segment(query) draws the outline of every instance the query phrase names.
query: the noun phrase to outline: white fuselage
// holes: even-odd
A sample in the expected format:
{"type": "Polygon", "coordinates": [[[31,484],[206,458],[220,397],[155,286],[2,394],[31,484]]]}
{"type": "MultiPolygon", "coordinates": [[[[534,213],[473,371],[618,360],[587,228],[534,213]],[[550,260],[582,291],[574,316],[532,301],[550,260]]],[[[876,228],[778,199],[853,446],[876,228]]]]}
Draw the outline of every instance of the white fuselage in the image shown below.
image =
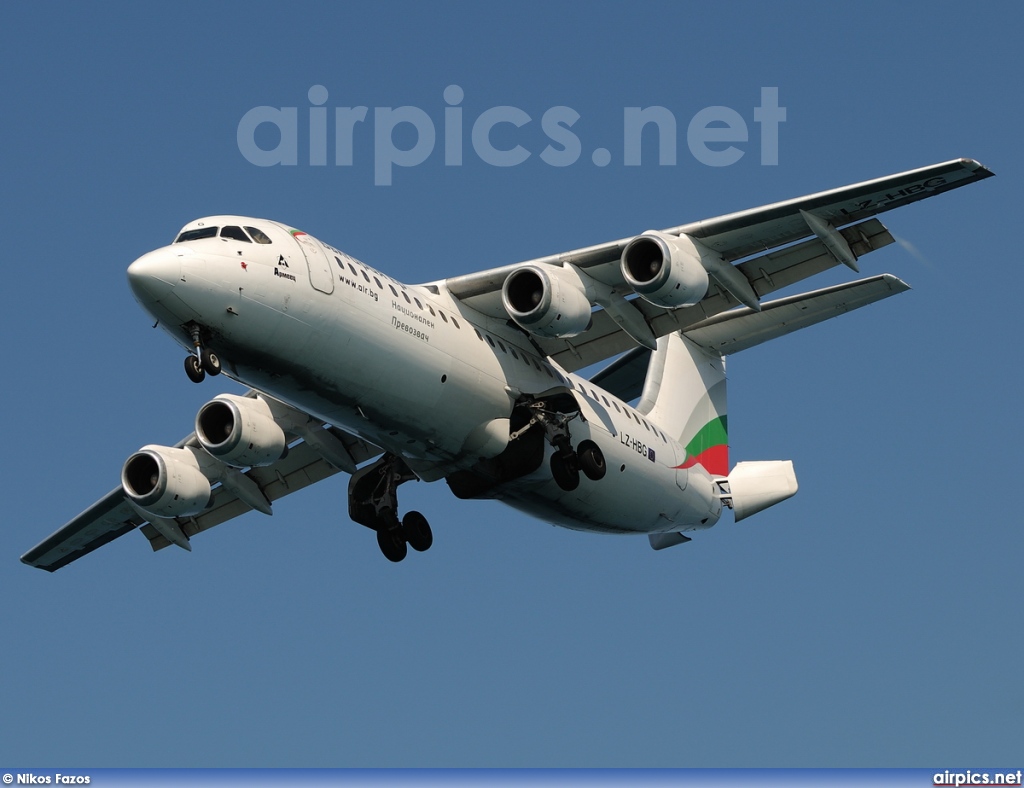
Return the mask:
{"type": "Polygon", "coordinates": [[[273,222],[239,217],[213,217],[188,224],[186,231],[212,223],[256,226],[270,242],[256,243],[217,237],[177,242],[143,256],[128,271],[136,298],[182,346],[192,348],[186,324],[202,325],[230,377],[356,435],[404,459],[421,478],[432,481],[472,467],[486,452],[486,426],[509,417],[518,396],[571,388],[583,416],[571,423],[572,442],[593,439],[604,452],[608,473],[598,482],[586,478],[570,493],[557,487],[545,461],[536,471],[493,488],[487,494],[542,519],[573,529],[610,532],[671,532],[711,527],[723,509],[713,480],[700,464],[683,470],[685,451],[678,443],[626,403],[577,376],[565,373],[537,351],[527,336],[454,300],[442,286],[407,286],[310,237],[273,222]]]}

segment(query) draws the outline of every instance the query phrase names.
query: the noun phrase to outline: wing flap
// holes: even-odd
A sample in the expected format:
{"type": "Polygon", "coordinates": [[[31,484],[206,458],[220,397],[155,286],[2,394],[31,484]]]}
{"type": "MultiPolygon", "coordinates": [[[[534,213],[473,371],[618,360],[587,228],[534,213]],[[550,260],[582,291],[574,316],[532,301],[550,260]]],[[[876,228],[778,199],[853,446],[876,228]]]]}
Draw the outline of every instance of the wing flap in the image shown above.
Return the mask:
{"type": "Polygon", "coordinates": [[[692,326],[684,332],[686,337],[706,349],[726,355],[733,354],[911,289],[906,283],[889,273],[873,277],[770,302],[758,312],[745,308],[728,312],[692,326]]]}
{"type": "MultiPolygon", "coordinates": [[[[816,238],[746,261],[737,266],[749,280],[760,297],[792,285],[839,264],[837,260],[822,241],[816,238]]],[[[894,242],[892,235],[876,218],[841,230],[840,235],[845,239],[858,259],[864,255],[894,242]]]]}
{"type": "MultiPolygon", "coordinates": [[[[759,312],[746,308],[731,311],[693,325],[683,333],[686,337],[708,350],[730,355],[911,289],[906,283],[891,274],[877,276],[766,303],[759,312]]],[[[593,383],[627,402],[641,397],[652,351],[643,347],[635,347],[591,377],[593,383]]]]}

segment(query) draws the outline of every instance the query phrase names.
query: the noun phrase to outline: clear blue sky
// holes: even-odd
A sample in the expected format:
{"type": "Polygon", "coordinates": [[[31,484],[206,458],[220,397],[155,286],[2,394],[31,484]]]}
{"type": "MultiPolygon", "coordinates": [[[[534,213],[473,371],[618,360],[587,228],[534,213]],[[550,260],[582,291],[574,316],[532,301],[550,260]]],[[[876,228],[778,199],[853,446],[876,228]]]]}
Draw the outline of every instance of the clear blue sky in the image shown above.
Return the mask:
{"type": "MultiPolygon", "coordinates": [[[[1024,735],[1021,471],[1020,243],[1023,13],[1017,4],[514,3],[80,4],[0,4],[0,205],[4,234],[4,527],[0,530],[2,763],[61,766],[884,766],[1020,765],[1024,735]],[[180,349],[150,324],[127,290],[125,266],[200,215],[227,212],[275,218],[301,228],[408,282],[436,279],[754,206],[961,156],[978,158],[999,177],[882,217],[917,253],[895,245],[864,259],[864,274],[897,273],[914,291],[730,360],[730,434],[733,460],[793,458],[802,487],[796,498],[736,526],[729,517],[685,546],[654,554],[643,540],[556,530],[493,503],[456,501],[443,484],[404,486],[402,505],[424,511],[435,526],[435,548],[395,566],[382,559],[370,532],[347,521],[343,476],[279,503],[272,519],[254,513],[194,539],[194,552],[153,552],[137,532],[52,575],[20,565],[19,555],[116,485],[122,461],[143,443],[173,443],[190,432],[196,409],[231,381],[188,382],[180,349]],[[437,124],[437,146],[421,166],[395,169],[392,186],[374,185],[373,107],[419,106],[437,124]],[[235,132],[244,113],[257,106],[299,108],[299,164],[257,168],[240,154],[235,132]],[[354,138],[352,167],[309,165],[308,89],[326,87],[326,107],[370,107],[354,138]],[[727,168],[702,165],[685,145],[688,120],[707,106],[732,107],[750,128],[742,159],[727,168]],[[641,167],[623,165],[622,109],[659,105],[678,118],[677,164],[659,167],[653,136],[645,140],[641,167]],[[532,156],[515,168],[486,165],[469,144],[471,123],[491,106],[517,106],[533,121],[494,130],[496,146],[523,145],[532,156]],[[567,168],[544,163],[541,115],[556,105],[575,109],[582,156],[567,168]],[[777,166],[762,166],[754,109],[772,85],[785,109],[777,166]],[[463,88],[464,165],[444,166],[444,90],[463,88]],[[590,158],[598,146],[612,153],[604,168],[590,158]]],[[[809,286],[849,279],[844,269],[809,286]]]]}

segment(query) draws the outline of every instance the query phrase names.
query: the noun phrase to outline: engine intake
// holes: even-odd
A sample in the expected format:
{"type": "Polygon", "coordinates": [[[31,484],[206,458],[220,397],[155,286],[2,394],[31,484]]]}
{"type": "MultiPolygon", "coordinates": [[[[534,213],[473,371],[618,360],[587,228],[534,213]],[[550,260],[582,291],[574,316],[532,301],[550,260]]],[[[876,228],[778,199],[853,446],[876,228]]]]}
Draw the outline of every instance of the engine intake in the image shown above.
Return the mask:
{"type": "Polygon", "coordinates": [[[200,513],[209,505],[212,495],[210,482],[201,471],[194,455],[187,449],[172,448],[155,445],[147,445],[129,457],[122,468],[121,481],[125,495],[141,509],[151,515],[164,518],[186,517],[200,513]]]}
{"type": "Polygon", "coordinates": [[[654,231],[648,231],[634,238],[626,245],[621,258],[621,269],[623,277],[633,290],[646,300],[656,305],[664,307],[694,306],[706,295],[709,284],[708,274],[701,262],[701,254],[692,240],[686,236],[674,236],[654,231]]]}
{"type": "Polygon", "coordinates": [[[560,268],[529,265],[515,270],[506,279],[502,288],[502,302],[510,317],[523,329],[542,337],[573,337],[585,331],[591,324],[591,303],[577,278],[560,268]]]}
{"type": "Polygon", "coordinates": [[[254,399],[227,394],[222,394],[204,405],[196,415],[195,430],[197,439],[204,449],[225,464],[240,468],[270,465],[285,455],[287,448],[286,436],[275,420],[267,403],[258,397],[254,399]]]}

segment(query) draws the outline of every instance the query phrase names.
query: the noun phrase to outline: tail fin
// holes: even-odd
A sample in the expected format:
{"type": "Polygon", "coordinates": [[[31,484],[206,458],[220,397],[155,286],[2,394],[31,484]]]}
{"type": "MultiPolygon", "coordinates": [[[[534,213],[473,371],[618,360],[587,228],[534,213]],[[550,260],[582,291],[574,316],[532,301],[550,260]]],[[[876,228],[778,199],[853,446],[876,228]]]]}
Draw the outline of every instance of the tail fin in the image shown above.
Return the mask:
{"type": "Polygon", "coordinates": [[[652,355],[638,409],[686,448],[686,459],[680,467],[687,468],[700,464],[713,476],[726,477],[729,471],[725,358],[718,353],[705,350],[678,332],[659,338],[657,350],[652,355]]]}

